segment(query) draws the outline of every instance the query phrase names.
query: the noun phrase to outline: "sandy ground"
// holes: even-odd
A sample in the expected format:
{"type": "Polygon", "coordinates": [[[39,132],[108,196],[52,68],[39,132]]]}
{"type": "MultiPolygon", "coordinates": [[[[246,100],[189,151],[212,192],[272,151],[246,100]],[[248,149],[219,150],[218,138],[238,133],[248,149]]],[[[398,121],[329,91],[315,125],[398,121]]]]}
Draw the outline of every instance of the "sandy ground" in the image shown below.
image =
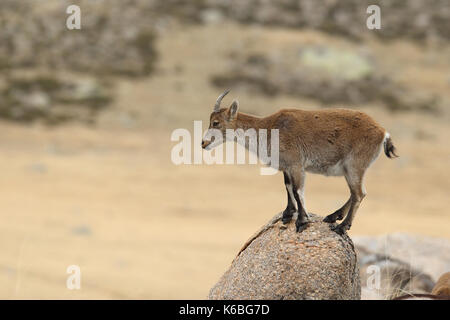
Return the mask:
{"type": "MultiPolygon", "coordinates": [[[[281,174],[261,177],[258,166],[215,166],[199,165],[175,166],[170,160],[170,152],[175,143],[170,141],[171,130],[182,127],[192,130],[193,120],[206,120],[218,91],[209,84],[210,75],[225,68],[224,60],[211,57],[225,57],[230,46],[245,49],[246,38],[301,41],[329,41],[324,35],[278,30],[265,33],[251,28],[237,32],[235,25],[170,32],[160,42],[161,60],[157,76],[147,79],[120,82],[117,86],[118,98],[111,111],[104,113],[95,129],[75,124],[55,128],[15,125],[0,121],[0,166],[3,170],[0,181],[1,209],[0,232],[0,298],[60,298],[64,299],[87,298],[169,298],[201,299],[227,268],[242,244],[264,223],[285,207],[286,196],[281,174]],[[81,290],[68,290],[66,267],[78,264],[81,268],[81,290]],[[214,35],[218,37],[213,46],[205,45],[214,35]]],[[[450,238],[450,216],[448,212],[450,179],[448,164],[450,159],[448,113],[441,116],[407,113],[392,114],[378,106],[360,106],[390,131],[402,158],[390,161],[382,154],[366,175],[367,196],[360,207],[350,234],[367,235],[403,232],[450,238]]],[[[309,211],[325,216],[341,206],[349,196],[344,179],[309,175],[307,179],[306,202],[309,211]]],[[[281,96],[270,100],[238,90],[242,110],[265,115],[281,107],[314,106],[314,102],[281,96]]],[[[388,57],[390,64],[408,51],[408,59],[421,59],[419,50],[410,44],[394,43],[383,46],[374,42],[370,49],[386,52],[396,46],[400,55],[388,57]]],[[[404,68],[398,77],[406,80],[421,71],[440,81],[442,65],[438,62],[432,66],[404,68]]],[[[421,78],[420,86],[433,86],[421,78]]],[[[449,87],[436,85],[435,90],[444,90],[449,87]]]]}

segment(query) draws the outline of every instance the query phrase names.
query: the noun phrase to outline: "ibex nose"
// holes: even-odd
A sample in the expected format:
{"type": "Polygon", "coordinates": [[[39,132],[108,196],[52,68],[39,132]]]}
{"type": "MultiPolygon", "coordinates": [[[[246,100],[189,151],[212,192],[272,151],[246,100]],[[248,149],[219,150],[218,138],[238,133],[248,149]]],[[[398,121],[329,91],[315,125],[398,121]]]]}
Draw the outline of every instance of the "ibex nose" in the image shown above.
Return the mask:
{"type": "Polygon", "coordinates": [[[202,140],[202,148],[204,149],[214,141],[214,137],[212,137],[211,141],[202,140]]]}

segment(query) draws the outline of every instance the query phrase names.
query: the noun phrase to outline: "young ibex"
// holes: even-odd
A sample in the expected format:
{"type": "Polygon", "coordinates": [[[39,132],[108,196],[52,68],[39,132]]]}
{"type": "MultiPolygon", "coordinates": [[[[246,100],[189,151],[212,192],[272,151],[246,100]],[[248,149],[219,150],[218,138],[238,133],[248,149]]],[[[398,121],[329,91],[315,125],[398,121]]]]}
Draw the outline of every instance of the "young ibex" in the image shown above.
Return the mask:
{"type": "MultiPolygon", "coordinates": [[[[339,209],[325,218],[325,222],[333,223],[344,218],[346,219],[333,229],[341,235],[351,227],[355,214],[362,200],[366,194],[363,185],[363,178],[366,170],[378,156],[383,146],[386,156],[390,158],[397,157],[390,135],[384,129],[365,113],[344,109],[330,109],[315,111],[309,111],[293,109],[283,109],[269,116],[261,118],[238,112],[238,102],[234,100],[229,108],[220,108],[221,101],[229,89],[219,96],[210,117],[210,124],[209,129],[219,129],[225,137],[226,129],[267,129],[269,142],[270,140],[270,129],[279,129],[279,170],[283,172],[288,202],[281,219],[285,224],[291,221],[295,212],[299,212],[296,222],[297,231],[301,231],[306,228],[308,221],[308,215],[304,206],[304,194],[305,172],[309,172],[331,176],[345,176],[347,182],[350,189],[350,199],[339,209]]],[[[223,140],[218,142],[208,139],[211,135],[207,133],[202,141],[202,148],[210,149],[220,144],[223,140]]]]}

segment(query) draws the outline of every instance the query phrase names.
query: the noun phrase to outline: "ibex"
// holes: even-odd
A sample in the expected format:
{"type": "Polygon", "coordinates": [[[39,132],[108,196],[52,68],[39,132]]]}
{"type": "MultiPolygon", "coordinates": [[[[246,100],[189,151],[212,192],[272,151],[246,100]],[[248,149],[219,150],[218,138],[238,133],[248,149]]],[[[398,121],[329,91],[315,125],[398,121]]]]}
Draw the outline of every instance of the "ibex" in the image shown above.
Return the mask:
{"type": "Polygon", "coordinates": [[[386,156],[390,158],[397,157],[395,148],[388,132],[366,114],[362,112],[344,109],[327,109],[316,111],[309,111],[294,109],[283,109],[269,116],[261,118],[238,112],[238,103],[235,99],[229,108],[220,108],[221,102],[229,89],[218,97],[210,117],[209,129],[202,141],[202,148],[209,150],[218,145],[223,141],[213,141],[208,133],[212,129],[219,129],[225,137],[226,129],[241,129],[245,130],[253,128],[257,131],[261,129],[279,129],[279,170],[283,172],[288,202],[282,216],[282,221],[285,225],[291,221],[295,212],[297,212],[296,229],[298,233],[306,228],[309,218],[304,205],[305,172],[309,172],[329,176],[344,176],[350,189],[350,199],[339,209],[325,218],[325,222],[331,223],[344,219],[342,223],[333,228],[337,233],[342,234],[350,229],[356,212],[362,200],[366,194],[363,184],[364,174],[373,161],[377,158],[383,146],[386,156]]]}

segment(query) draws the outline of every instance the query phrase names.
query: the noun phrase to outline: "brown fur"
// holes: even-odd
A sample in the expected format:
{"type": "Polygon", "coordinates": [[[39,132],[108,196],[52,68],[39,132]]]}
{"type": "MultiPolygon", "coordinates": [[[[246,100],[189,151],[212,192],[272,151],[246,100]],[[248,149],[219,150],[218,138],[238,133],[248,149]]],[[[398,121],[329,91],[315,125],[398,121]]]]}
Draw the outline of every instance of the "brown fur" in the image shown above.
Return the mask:
{"type": "Polygon", "coordinates": [[[448,273],[443,274],[438,280],[431,293],[431,294],[439,296],[446,296],[450,297],[450,272],[446,272],[448,273]]]}
{"type": "MultiPolygon", "coordinates": [[[[288,193],[288,205],[282,219],[286,223],[291,220],[295,207],[291,204],[296,202],[299,215],[297,222],[297,229],[303,229],[309,220],[304,207],[303,193],[305,172],[309,172],[326,175],[345,176],[350,189],[351,196],[344,206],[332,214],[326,217],[324,221],[331,222],[347,217],[336,229],[341,234],[350,228],[355,213],[365,195],[362,183],[365,171],[378,156],[384,143],[387,157],[395,156],[395,149],[389,136],[386,135],[386,131],[369,116],[362,112],[344,109],[327,109],[315,111],[309,111],[294,109],[284,109],[266,117],[259,118],[246,114],[237,112],[238,105],[235,100],[230,108],[216,108],[210,117],[210,128],[220,129],[225,136],[226,129],[269,129],[279,129],[279,170],[284,172],[286,188],[288,193]]],[[[201,146],[205,147],[211,142],[203,141],[201,146]]],[[[220,106],[221,97],[218,101],[220,106]]]]}

